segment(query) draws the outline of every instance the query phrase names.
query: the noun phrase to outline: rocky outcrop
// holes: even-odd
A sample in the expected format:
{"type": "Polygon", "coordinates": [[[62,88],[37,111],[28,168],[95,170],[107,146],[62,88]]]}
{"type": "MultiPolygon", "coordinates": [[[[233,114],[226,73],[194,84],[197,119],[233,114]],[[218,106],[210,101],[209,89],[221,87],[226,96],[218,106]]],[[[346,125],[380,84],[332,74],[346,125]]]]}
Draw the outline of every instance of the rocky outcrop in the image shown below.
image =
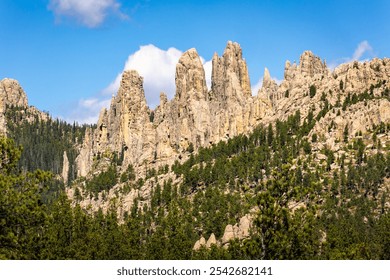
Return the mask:
{"type": "Polygon", "coordinates": [[[6,134],[6,120],[4,114],[7,106],[12,106],[26,108],[28,107],[27,97],[24,91],[20,85],[19,82],[13,79],[6,78],[0,81],[0,134],[6,134]]]}
{"type": "Polygon", "coordinates": [[[262,86],[258,93],[258,97],[261,97],[265,99],[269,99],[272,103],[274,107],[274,102],[279,99],[278,94],[278,86],[276,82],[272,79],[268,69],[266,68],[265,67],[264,74],[262,84],[262,86]]]}
{"type": "Polygon", "coordinates": [[[222,102],[228,102],[232,100],[236,102],[245,102],[247,98],[251,96],[251,89],[247,66],[245,60],[243,60],[241,46],[237,43],[233,43],[229,41],[222,57],[218,57],[215,53],[212,60],[212,83],[211,85],[213,98],[222,102]]]}
{"type": "Polygon", "coordinates": [[[206,244],[206,248],[210,248],[213,245],[218,245],[218,242],[214,234],[215,233],[212,233],[209,238],[206,244]]]}
{"type": "Polygon", "coordinates": [[[193,100],[207,100],[207,87],[206,85],[205,74],[202,63],[199,56],[194,48],[184,53],[181,57],[176,67],[176,96],[180,103],[190,102],[193,100]]]}
{"type": "MultiPolygon", "coordinates": [[[[375,59],[361,63],[356,61],[351,63],[339,65],[333,72],[333,76],[336,81],[336,86],[339,86],[341,90],[347,93],[350,92],[360,93],[370,89],[371,85],[376,86],[377,89],[381,89],[384,86],[389,88],[390,66],[390,59],[388,58],[381,59],[375,58],[375,59]]],[[[378,94],[381,90],[376,90],[378,94]]]]}
{"type": "Polygon", "coordinates": [[[308,51],[306,51],[301,55],[299,64],[286,62],[283,81],[277,88],[270,86],[264,88],[259,91],[264,97],[264,92],[268,93],[269,100],[272,104],[272,114],[266,116],[263,122],[268,123],[276,119],[285,119],[291,114],[300,109],[302,119],[306,117],[309,111],[313,110],[314,115],[318,114],[321,109],[322,104],[321,100],[326,99],[332,107],[338,103],[342,104],[349,94],[358,94],[366,92],[374,96],[379,97],[386,89],[390,88],[390,59],[386,58],[382,60],[378,59],[374,59],[368,62],[353,62],[340,65],[332,72],[327,68],[326,63],[308,51]]]}
{"type": "Polygon", "coordinates": [[[135,165],[143,162],[152,160],[155,146],[155,132],[150,121],[150,111],[147,105],[143,88],[143,79],[135,70],[123,72],[119,90],[117,95],[112,100],[109,110],[103,109],[100,114],[96,129],[93,131],[87,130],[85,139],[79,154],[76,160],[80,176],[86,176],[91,169],[93,160],[98,154],[117,153],[124,153],[124,165],[133,164],[135,165]]]}
{"type": "MultiPolygon", "coordinates": [[[[344,132],[346,128],[351,139],[352,138],[359,134],[366,135],[376,127],[383,123],[390,123],[390,101],[385,99],[372,100],[366,101],[366,104],[362,102],[352,105],[344,111],[343,110],[331,111],[316,124],[309,135],[309,140],[315,133],[320,140],[312,145],[316,151],[319,151],[326,147],[339,154],[344,153],[340,150],[344,144],[344,132]]],[[[386,142],[390,142],[390,133],[383,135],[382,141],[386,142]]]]}
{"type": "Polygon", "coordinates": [[[202,236],[195,244],[193,248],[193,250],[198,250],[203,246],[205,247],[206,246],[206,242],[204,237],[202,236]]]}
{"type": "Polygon", "coordinates": [[[6,78],[0,81],[0,134],[7,134],[5,112],[7,108],[13,107],[18,108],[23,115],[23,120],[30,122],[34,121],[37,118],[43,121],[47,121],[50,117],[48,114],[39,110],[33,106],[29,106],[26,93],[24,91],[19,82],[13,79],[6,78]]]}
{"type": "Polygon", "coordinates": [[[24,91],[20,85],[19,82],[13,79],[6,78],[0,81],[0,101],[2,106],[8,105],[12,105],[18,107],[24,107],[22,108],[28,107],[28,104],[27,97],[24,91]]]}
{"type": "Polygon", "coordinates": [[[234,239],[244,239],[250,236],[250,230],[252,223],[252,218],[253,217],[248,214],[241,218],[238,224],[232,225],[227,225],[224,232],[223,236],[221,240],[221,244],[223,245],[234,239]]]}
{"type": "MultiPolygon", "coordinates": [[[[191,49],[182,55],[176,68],[176,94],[173,100],[169,104],[171,113],[167,116],[166,121],[160,124],[163,128],[165,125],[169,132],[169,137],[172,145],[176,148],[175,152],[182,152],[186,150],[191,143],[197,147],[204,145],[206,142],[210,133],[210,120],[211,122],[207,93],[207,88],[204,70],[200,58],[195,49],[191,49]]],[[[167,136],[158,134],[158,140],[167,136]]]]}
{"type": "Polygon", "coordinates": [[[311,51],[305,51],[300,57],[300,63],[298,69],[298,70],[303,77],[308,77],[312,78],[316,76],[317,75],[326,75],[330,72],[329,71],[326,65],[326,61],[322,62],[320,58],[319,57],[314,55],[311,51]]]}
{"type": "Polygon", "coordinates": [[[64,182],[64,183],[66,186],[68,182],[69,166],[69,162],[66,151],[64,151],[63,156],[63,163],[62,178],[64,182]]]}
{"type": "Polygon", "coordinates": [[[259,122],[271,109],[271,105],[269,101],[259,96],[255,97],[251,95],[250,83],[247,66],[245,61],[242,57],[242,51],[239,44],[228,42],[223,57],[218,57],[215,53],[212,60],[212,79],[210,97],[210,102],[211,114],[213,118],[213,134],[210,138],[210,143],[215,143],[221,140],[249,131],[255,127],[259,122]]]}
{"type": "Polygon", "coordinates": [[[245,239],[250,237],[250,231],[252,227],[253,214],[247,214],[242,217],[238,223],[234,225],[228,224],[225,228],[224,233],[220,241],[216,239],[214,233],[211,234],[207,242],[203,236],[196,242],[193,248],[195,250],[199,250],[202,246],[208,249],[213,245],[221,246],[228,246],[229,241],[236,239],[241,239],[239,240],[245,239]]]}

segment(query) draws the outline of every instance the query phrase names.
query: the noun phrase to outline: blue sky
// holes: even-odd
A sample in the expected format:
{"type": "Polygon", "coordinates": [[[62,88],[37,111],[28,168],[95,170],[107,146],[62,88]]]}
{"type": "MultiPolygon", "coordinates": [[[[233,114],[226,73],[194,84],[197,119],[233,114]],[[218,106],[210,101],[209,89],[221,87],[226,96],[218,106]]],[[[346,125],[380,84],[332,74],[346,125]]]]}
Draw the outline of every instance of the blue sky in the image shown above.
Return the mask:
{"type": "Polygon", "coordinates": [[[149,106],[157,106],[159,91],[165,91],[172,99],[174,92],[174,73],[175,65],[182,52],[194,46],[204,60],[206,73],[210,73],[210,60],[214,52],[222,54],[228,40],[239,42],[247,62],[253,88],[259,87],[265,66],[269,69],[272,77],[282,80],[285,60],[298,61],[303,50],[311,50],[332,66],[355,59],[362,60],[377,57],[390,57],[390,1],[302,1],[153,1],[93,0],[0,0],[0,80],[6,77],[18,79],[27,94],[30,104],[68,121],[93,122],[102,106],[107,106],[118,85],[120,74],[125,68],[135,68],[144,76],[145,90],[149,106]]]}

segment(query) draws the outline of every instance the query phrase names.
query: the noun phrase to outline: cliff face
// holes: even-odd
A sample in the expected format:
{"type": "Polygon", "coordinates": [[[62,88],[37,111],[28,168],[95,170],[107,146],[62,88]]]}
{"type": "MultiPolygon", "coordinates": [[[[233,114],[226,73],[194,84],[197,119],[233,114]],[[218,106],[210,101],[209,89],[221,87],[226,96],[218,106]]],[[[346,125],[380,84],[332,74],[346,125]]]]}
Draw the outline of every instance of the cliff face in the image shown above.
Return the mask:
{"type": "MultiPolygon", "coordinates": [[[[224,53],[220,58],[216,53],[212,60],[212,81],[211,90],[207,91],[205,75],[200,58],[195,49],[190,49],[181,56],[176,68],[176,95],[170,102],[164,93],[160,93],[160,103],[155,110],[150,110],[146,103],[143,87],[143,79],[134,71],[124,71],[118,93],[112,100],[109,110],[104,109],[101,113],[96,130],[88,130],[77,161],[79,175],[84,176],[91,171],[94,156],[108,152],[124,152],[124,166],[132,163],[139,173],[145,171],[146,166],[150,168],[172,163],[176,160],[188,157],[188,151],[190,146],[196,150],[202,146],[207,146],[240,134],[248,132],[261,123],[266,125],[278,119],[284,119],[299,110],[303,119],[311,110],[315,116],[322,108],[322,101],[326,99],[331,106],[344,101],[348,94],[368,92],[376,97],[387,88],[390,88],[390,59],[376,59],[365,63],[354,62],[341,65],[332,72],[327,68],[326,63],[309,51],[303,53],[298,64],[286,62],[283,81],[279,85],[271,79],[269,71],[265,69],[262,87],[256,96],[252,96],[247,66],[238,43],[228,42],[224,53]]],[[[388,101],[384,100],[379,108],[388,108],[388,101]]]]}

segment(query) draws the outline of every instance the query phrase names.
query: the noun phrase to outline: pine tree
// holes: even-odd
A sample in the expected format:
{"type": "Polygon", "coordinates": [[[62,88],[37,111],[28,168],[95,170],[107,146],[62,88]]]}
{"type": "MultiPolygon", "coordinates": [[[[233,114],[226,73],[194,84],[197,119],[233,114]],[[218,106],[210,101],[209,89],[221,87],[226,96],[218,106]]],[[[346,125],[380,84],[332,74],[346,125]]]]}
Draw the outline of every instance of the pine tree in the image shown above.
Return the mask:
{"type": "Polygon", "coordinates": [[[1,221],[0,234],[0,259],[32,259],[39,258],[42,244],[42,237],[45,230],[45,224],[46,214],[42,205],[41,193],[48,181],[51,177],[48,173],[38,170],[33,173],[21,173],[18,169],[17,165],[21,154],[21,148],[16,147],[12,140],[0,136],[0,217],[1,221]]]}

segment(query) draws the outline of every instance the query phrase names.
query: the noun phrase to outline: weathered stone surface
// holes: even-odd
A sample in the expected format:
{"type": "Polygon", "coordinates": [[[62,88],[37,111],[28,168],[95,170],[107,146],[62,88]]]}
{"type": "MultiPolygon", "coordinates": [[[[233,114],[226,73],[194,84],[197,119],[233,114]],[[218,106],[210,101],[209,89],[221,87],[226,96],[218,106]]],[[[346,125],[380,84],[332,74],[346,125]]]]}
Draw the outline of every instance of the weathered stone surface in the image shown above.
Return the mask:
{"type": "Polygon", "coordinates": [[[28,106],[27,96],[24,91],[19,82],[13,79],[6,78],[0,81],[0,134],[6,134],[6,127],[5,110],[9,107],[17,107],[20,109],[23,116],[22,118],[28,122],[35,121],[36,116],[39,120],[46,121],[51,117],[46,113],[42,112],[33,106],[28,106]]]}
{"type": "Polygon", "coordinates": [[[200,245],[200,241],[199,240],[195,242],[197,243],[194,244],[193,250],[198,250],[202,247],[200,245]]]}
{"type": "Polygon", "coordinates": [[[265,67],[264,73],[262,86],[258,93],[258,97],[260,98],[260,97],[268,99],[273,103],[275,101],[282,98],[278,96],[278,87],[277,83],[273,80],[272,79],[268,69],[266,68],[265,67]]]}
{"type": "Polygon", "coordinates": [[[19,82],[13,79],[6,78],[0,81],[0,104],[3,106],[7,105],[11,105],[19,107],[28,107],[28,104],[27,97],[24,91],[20,85],[19,82]]]}
{"type": "Polygon", "coordinates": [[[6,134],[6,126],[5,111],[7,106],[11,106],[22,107],[27,108],[28,106],[27,97],[24,91],[20,85],[19,82],[13,79],[6,78],[0,81],[0,134],[6,134]]]}
{"type": "Polygon", "coordinates": [[[300,60],[300,62],[298,70],[300,70],[300,74],[304,77],[309,76],[309,77],[313,77],[318,74],[321,75],[326,74],[329,72],[325,62],[322,62],[320,58],[316,56],[310,51],[306,51],[301,55],[300,60]]]}
{"type": "Polygon", "coordinates": [[[93,139],[93,132],[91,128],[87,127],[85,133],[84,140],[80,148],[79,153],[76,159],[77,169],[77,176],[80,177],[85,177],[88,173],[92,167],[93,159],[94,142],[93,139]]]}
{"type": "MultiPolygon", "coordinates": [[[[313,134],[317,134],[317,137],[324,140],[312,144],[314,149],[318,151],[326,147],[341,155],[340,145],[344,145],[344,131],[347,126],[349,137],[355,137],[357,133],[361,133],[364,135],[380,124],[381,122],[386,123],[390,123],[390,101],[385,99],[381,99],[377,100],[371,100],[364,102],[360,102],[349,107],[344,111],[340,109],[336,111],[331,111],[316,124],[308,136],[310,140],[313,134]]],[[[317,159],[326,159],[325,155],[317,154],[317,159]]],[[[389,135],[385,135],[386,141],[390,140],[390,133],[389,135]]]]}
{"type": "Polygon", "coordinates": [[[249,215],[247,214],[240,219],[239,223],[239,227],[238,238],[241,239],[248,237],[249,237],[250,233],[250,230],[252,223],[249,215]]]}
{"type": "Polygon", "coordinates": [[[136,166],[141,164],[145,161],[147,162],[152,161],[155,147],[155,132],[153,125],[150,121],[150,111],[147,106],[143,88],[143,80],[135,70],[123,72],[119,90],[117,95],[112,100],[109,110],[105,109],[101,111],[97,125],[97,129],[93,132],[88,130],[77,160],[79,175],[84,176],[90,172],[94,156],[107,152],[111,153],[115,152],[120,153],[124,152],[124,165],[132,164],[136,166]]]}
{"type": "Polygon", "coordinates": [[[195,244],[193,248],[193,250],[199,250],[203,245],[203,247],[206,246],[206,242],[204,237],[202,236],[195,244]]]}
{"type": "Polygon", "coordinates": [[[212,85],[211,85],[213,97],[221,102],[228,102],[230,99],[234,101],[245,102],[245,99],[251,96],[251,89],[248,71],[246,63],[242,56],[242,51],[240,45],[237,43],[233,43],[229,41],[225,49],[225,51],[222,57],[218,57],[215,53],[212,60],[212,85]]]}
{"type": "Polygon", "coordinates": [[[176,67],[176,97],[182,102],[188,102],[192,100],[207,100],[207,89],[205,77],[205,74],[202,63],[199,56],[194,48],[185,52],[181,57],[176,67]]]}
{"type": "Polygon", "coordinates": [[[206,244],[206,248],[210,248],[212,245],[216,245],[218,244],[215,236],[214,233],[212,233],[209,238],[206,244]]]}
{"type": "Polygon", "coordinates": [[[367,62],[353,62],[340,65],[332,73],[327,67],[325,62],[310,52],[306,51],[301,55],[299,65],[291,64],[288,60],[285,65],[284,79],[276,90],[266,90],[272,104],[272,113],[265,116],[263,122],[268,123],[278,119],[285,119],[291,114],[299,110],[302,118],[307,116],[309,110],[314,109],[314,115],[318,114],[321,109],[321,99],[324,97],[333,106],[338,102],[343,103],[348,94],[359,94],[366,91],[375,96],[379,96],[386,88],[390,88],[390,60],[387,58],[381,60],[377,59],[367,62]],[[311,85],[316,88],[316,93],[313,97],[309,95],[311,85]]]}
{"type": "Polygon", "coordinates": [[[68,182],[69,166],[69,161],[67,155],[67,154],[64,150],[63,157],[63,165],[62,176],[65,186],[68,182]]]}
{"type": "Polygon", "coordinates": [[[223,236],[221,240],[223,245],[224,244],[228,243],[231,240],[235,238],[236,238],[235,231],[234,232],[234,227],[232,225],[228,224],[225,228],[223,236]]]}

